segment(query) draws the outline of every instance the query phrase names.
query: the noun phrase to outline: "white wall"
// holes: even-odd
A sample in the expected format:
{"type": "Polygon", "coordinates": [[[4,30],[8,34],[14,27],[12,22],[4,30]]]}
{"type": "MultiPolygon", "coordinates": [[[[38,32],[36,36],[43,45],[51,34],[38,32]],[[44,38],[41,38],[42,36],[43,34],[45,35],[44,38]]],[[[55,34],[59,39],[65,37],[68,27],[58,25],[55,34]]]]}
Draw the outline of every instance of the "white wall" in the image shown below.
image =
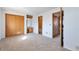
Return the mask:
{"type": "Polygon", "coordinates": [[[1,34],[2,30],[1,26],[2,24],[2,11],[0,7],[0,40],[2,37],[2,32],[1,34]]]}
{"type": "Polygon", "coordinates": [[[49,11],[47,12],[46,12],[40,15],[43,16],[43,20],[42,18],[43,22],[43,27],[42,31],[43,35],[48,37],[52,38],[52,26],[53,28],[52,23],[52,13],[54,12],[50,11],[49,11]]]}
{"type": "Polygon", "coordinates": [[[1,24],[2,20],[1,15],[1,7],[0,10],[0,40],[1,38],[1,24]]]}
{"type": "Polygon", "coordinates": [[[1,38],[1,7],[0,9],[0,40],[1,38]]]}
{"type": "Polygon", "coordinates": [[[38,16],[37,15],[33,15],[33,19],[32,23],[33,31],[34,33],[38,34],[38,16]]]}
{"type": "Polygon", "coordinates": [[[38,35],[38,16],[43,16],[43,27],[42,32],[43,34],[41,35],[46,36],[52,38],[53,34],[53,23],[52,19],[53,21],[52,14],[55,12],[57,12],[61,10],[58,8],[56,8],[48,11],[35,16],[34,17],[34,22],[32,23],[36,23],[32,25],[34,25],[34,33],[37,33],[38,35]]]}
{"type": "Polygon", "coordinates": [[[73,8],[70,7],[68,8],[64,8],[64,47],[72,50],[79,50],[79,7],[71,7],[73,8]]]}
{"type": "Polygon", "coordinates": [[[4,31],[5,33],[5,26],[4,28],[5,24],[3,18],[3,11],[1,7],[0,10],[0,39],[5,37],[4,31]]]}
{"type": "Polygon", "coordinates": [[[17,11],[5,10],[0,8],[1,10],[0,11],[0,15],[2,15],[0,18],[0,25],[1,29],[0,27],[0,32],[1,36],[0,34],[1,38],[5,38],[5,15],[6,13],[11,14],[24,16],[24,34],[26,34],[26,27],[27,29],[26,22],[26,14],[25,13],[15,12],[17,11]],[[2,28],[2,32],[1,30],[2,28]],[[1,18],[2,18],[2,19],[1,20],[1,18]]]}

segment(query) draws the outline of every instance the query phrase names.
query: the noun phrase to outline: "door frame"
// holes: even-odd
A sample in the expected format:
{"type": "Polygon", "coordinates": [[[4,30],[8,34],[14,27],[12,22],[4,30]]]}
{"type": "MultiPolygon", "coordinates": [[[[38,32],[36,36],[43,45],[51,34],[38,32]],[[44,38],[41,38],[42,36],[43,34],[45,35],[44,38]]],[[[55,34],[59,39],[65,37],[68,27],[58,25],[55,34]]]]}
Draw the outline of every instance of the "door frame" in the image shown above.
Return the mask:
{"type": "MultiPolygon", "coordinates": [[[[64,26],[63,21],[64,13],[64,9],[63,11],[61,7],[60,10],[61,11],[54,12],[57,13],[59,12],[60,14],[60,37],[61,43],[61,47],[63,47],[64,43],[63,38],[64,40],[63,33],[63,28],[64,26]]],[[[52,15],[52,19],[55,19],[54,18],[54,13],[52,15]]],[[[54,20],[51,21],[53,22],[54,20]]],[[[54,26],[53,23],[52,25],[54,26]]],[[[52,28],[54,29],[53,26],[52,28]]],[[[53,29],[52,32],[53,34],[53,29]]],[[[53,35],[52,36],[53,38],[53,35]]]]}
{"type": "Polygon", "coordinates": [[[64,18],[63,20],[64,15],[64,11],[61,6],[60,11],[60,31],[61,43],[61,47],[65,46],[64,45],[64,40],[63,42],[64,36],[63,37],[64,26],[63,22],[64,18]]]}

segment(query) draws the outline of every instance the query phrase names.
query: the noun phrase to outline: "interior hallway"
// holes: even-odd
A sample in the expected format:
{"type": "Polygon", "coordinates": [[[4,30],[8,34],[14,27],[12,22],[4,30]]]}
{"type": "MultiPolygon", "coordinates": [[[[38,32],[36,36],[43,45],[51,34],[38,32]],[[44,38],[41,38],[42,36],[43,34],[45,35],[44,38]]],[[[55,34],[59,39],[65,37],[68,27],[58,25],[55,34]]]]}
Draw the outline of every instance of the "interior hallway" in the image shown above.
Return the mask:
{"type": "Polygon", "coordinates": [[[5,39],[2,39],[0,42],[0,50],[3,51],[69,51],[66,49],[61,47],[60,45],[60,41],[59,36],[54,39],[51,39],[47,37],[42,36],[42,35],[31,33],[30,33],[26,35],[22,35],[11,37],[9,37],[5,39]]]}

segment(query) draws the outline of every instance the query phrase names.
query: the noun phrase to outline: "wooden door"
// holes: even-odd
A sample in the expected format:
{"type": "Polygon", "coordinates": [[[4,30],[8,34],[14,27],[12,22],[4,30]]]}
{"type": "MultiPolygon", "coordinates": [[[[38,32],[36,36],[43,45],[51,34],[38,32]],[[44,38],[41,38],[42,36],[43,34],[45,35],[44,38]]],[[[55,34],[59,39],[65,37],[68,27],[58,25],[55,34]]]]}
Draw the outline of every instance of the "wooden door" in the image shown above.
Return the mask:
{"type": "Polygon", "coordinates": [[[7,38],[9,36],[15,35],[15,16],[13,15],[7,15],[6,13],[6,34],[7,38]]]}
{"type": "Polygon", "coordinates": [[[20,34],[24,34],[24,17],[22,16],[20,16],[20,34]]]}
{"type": "Polygon", "coordinates": [[[16,34],[15,32],[16,35],[20,34],[20,16],[15,16],[16,20],[15,21],[16,27],[15,25],[16,29],[15,28],[16,32],[15,30],[16,34]]]}
{"type": "Polygon", "coordinates": [[[42,34],[42,19],[43,21],[42,16],[39,16],[38,19],[38,30],[39,34],[42,34]]]}
{"type": "Polygon", "coordinates": [[[6,14],[6,37],[13,36],[21,34],[25,33],[24,32],[24,17],[22,16],[14,15],[6,14]]]}
{"type": "Polygon", "coordinates": [[[54,13],[53,16],[53,37],[55,37],[59,35],[60,33],[60,12],[56,12],[58,13],[54,13]]]}

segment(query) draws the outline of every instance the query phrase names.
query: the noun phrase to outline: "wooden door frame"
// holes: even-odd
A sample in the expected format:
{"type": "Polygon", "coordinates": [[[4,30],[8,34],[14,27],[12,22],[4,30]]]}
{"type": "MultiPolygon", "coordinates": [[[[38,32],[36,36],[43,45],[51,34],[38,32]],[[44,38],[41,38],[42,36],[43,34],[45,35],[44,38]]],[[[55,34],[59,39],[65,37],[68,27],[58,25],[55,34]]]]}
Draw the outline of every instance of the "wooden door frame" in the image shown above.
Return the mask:
{"type": "MultiPolygon", "coordinates": [[[[37,18],[42,17],[42,29],[43,31],[43,16],[37,16],[39,17],[37,18]]],[[[39,21],[38,23],[38,35],[39,33],[39,21]]],[[[38,20],[39,20],[39,19],[38,18],[38,20]]],[[[42,33],[43,33],[44,32],[42,32],[42,33]]],[[[41,35],[42,35],[42,34],[41,33],[41,35]]]]}
{"type": "Polygon", "coordinates": [[[7,14],[5,14],[5,37],[7,37],[7,34],[6,36],[7,33],[6,34],[7,31],[7,14]]]}
{"type": "Polygon", "coordinates": [[[63,30],[64,27],[63,20],[64,14],[64,10],[62,8],[61,6],[60,11],[60,28],[61,26],[60,31],[61,43],[61,47],[65,46],[64,45],[64,43],[63,38],[64,40],[63,33],[64,28],[63,30]]]}
{"type": "MultiPolygon", "coordinates": [[[[11,15],[20,16],[22,15],[11,14],[5,13],[5,37],[8,37],[6,36],[7,32],[6,34],[7,28],[7,15],[11,15]]],[[[24,17],[24,16],[23,15],[23,17],[24,17]]],[[[24,32],[23,33],[24,35],[24,32]]]]}
{"type": "MultiPolygon", "coordinates": [[[[64,10],[63,12],[62,8],[60,8],[60,11],[56,12],[55,13],[59,13],[58,12],[60,13],[60,34],[61,40],[60,38],[61,42],[61,46],[62,48],[64,44],[63,37],[63,26],[64,28],[63,22],[64,10]]],[[[53,20],[51,21],[54,21],[54,14],[53,12],[52,16],[53,20]]],[[[53,28],[52,26],[53,30],[55,29],[53,28]]],[[[53,26],[54,26],[54,25],[53,24],[53,26]]],[[[53,34],[53,31],[52,32],[53,34]]],[[[53,38],[53,35],[52,36],[53,38]]]]}

